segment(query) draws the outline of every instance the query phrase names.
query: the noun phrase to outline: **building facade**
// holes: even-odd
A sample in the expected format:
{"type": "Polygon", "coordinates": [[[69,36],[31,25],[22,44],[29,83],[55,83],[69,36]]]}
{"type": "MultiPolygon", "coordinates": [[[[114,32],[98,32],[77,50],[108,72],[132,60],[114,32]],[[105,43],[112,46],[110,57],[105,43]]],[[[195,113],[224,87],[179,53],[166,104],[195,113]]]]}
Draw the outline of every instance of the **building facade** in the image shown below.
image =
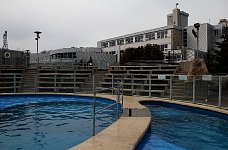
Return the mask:
{"type": "Polygon", "coordinates": [[[200,24],[198,35],[199,46],[197,51],[197,38],[193,35],[192,30],[196,30],[194,26],[188,26],[188,18],[189,14],[181,10],[176,7],[171,14],[167,14],[167,26],[162,27],[143,31],[116,37],[103,40],[97,42],[97,47],[102,49],[102,51],[111,54],[116,54],[118,59],[117,60],[119,63],[121,54],[126,48],[135,48],[140,46],[144,46],[147,44],[156,44],[160,46],[161,51],[163,51],[165,57],[164,59],[165,61],[169,53],[172,53],[172,56],[175,56],[175,59],[177,62],[183,60],[191,60],[197,57],[203,57],[208,50],[213,49],[218,49],[216,42],[221,42],[221,37],[224,25],[227,25],[227,19],[221,19],[219,25],[214,26],[207,23],[200,24]]]}
{"type": "Polygon", "coordinates": [[[120,60],[120,54],[127,48],[135,48],[140,46],[144,46],[147,44],[152,44],[160,45],[160,49],[165,53],[163,54],[168,54],[168,51],[171,51],[175,49],[175,50],[182,46],[182,28],[186,27],[188,24],[188,14],[184,12],[177,8],[175,8],[171,14],[167,15],[167,26],[162,27],[143,31],[125,35],[117,37],[99,41],[97,43],[97,47],[102,49],[102,52],[105,52],[111,54],[116,54],[118,57],[117,61],[119,62],[120,60]]]}
{"type": "MultiPolygon", "coordinates": [[[[104,53],[102,53],[100,48],[94,47],[81,47],[79,48],[73,47],[69,48],[65,48],[53,50],[50,50],[49,53],[44,54],[40,53],[38,55],[40,64],[44,64],[49,65],[47,64],[53,65],[53,64],[58,66],[59,65],[66,65],[68,64],[70,66],[76,65],[80,65],[84,66],[91,65],[96,67],[99,69],[104,69],[108,67],[108,66],[116,63],[116,55],[104,53]],[[88,64],[89,61],[92,64],[88,64]]],[[[31,58],[30,63],[32,64],[36,64],[37,62],[37,54],[33,53],[35,54],[31,54],[31,58]]]]}

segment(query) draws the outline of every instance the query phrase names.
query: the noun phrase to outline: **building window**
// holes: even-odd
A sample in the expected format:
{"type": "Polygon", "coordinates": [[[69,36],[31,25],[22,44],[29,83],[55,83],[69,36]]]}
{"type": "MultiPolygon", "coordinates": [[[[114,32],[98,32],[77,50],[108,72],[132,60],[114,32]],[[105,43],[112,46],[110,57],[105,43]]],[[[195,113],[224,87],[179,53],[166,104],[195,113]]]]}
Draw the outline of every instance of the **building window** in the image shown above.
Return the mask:
{"type": "Polygon", "coordinates": [[[72,58],[74,56],[72,54],[74,53],[68,53],[68,58],[72,58]]]}
{"type": "Polygon", "coordinates": [[[151,32],[153,33],[147,33],[145,36],[145,40],[148,41],[154,39],[155,39],[155,33],[151,32]]]}
{"type": "Polygon", "coordinates": [[[115,41],[110,41],[109,44],[110,48],[111,47],[115,46],[115,41]]]}
{"type": "Polygon", "coordinates": [[[167,38],[168,36],[168,31],[166,29],[164,32],[164,37],[167,38]]]}
{"type": "Polygon", "coordinates": [[[130,43],[133,43],[133,37],[130,37],[130,43]]]}
{"type": "Polygon", "coordinates": [[[161,38],[164,38],[164,31],[159,32],[161,33],[161,38]]]}
{"type": "Polygon", "coordinates": [[[130,43],[130,38],[128,37],[124,40],[126,40],[126,44],[130,43]]]}
{"type": "Polygon", "coordinates": [[[160,50],[163,51],[168,48],[168,44],[162,44],[164,45],[160,45],[160,50]]]}
{"type": "Polygon", "coordinates": [[[143,42],[143,35],[137,35],[139,36],[135,36],[135,42],[143,42]]]}
{"type": "Polygon", "coordinates": [[[73,52],[73,58],[76,58],[76,52],[73,52]]]}
{"type": "Polygon", "coordinates": [[[128,37],[124,40],[126,40],[126,44],[133,43],[133,37],[128,37]]]}
{"type": "Polygon", "coordinates": [[[161,33],[159,32],[157,32],[157,39],[161,38],[161,33]]]}
{"type": "Polygon", "coordinates": [[[187,29],[183,29],[183,43],[184,47],[187,47],[187,29]]]}
{"type": "Polygon", "coordinates": [[[215,29],[214,32],[214,36],[219,37],[217,36],[221,36],[221,30],[219,29],[215,29]]]}
{"type": "Polygon", "coordinates": [[[104,42],[103,44],[102,42],[102,48],[104,48],[108,47],[108,42],[104,42]]]}
{"type": "Polygon", "coordinates": [[[117,45],[123,45],[124,43],[124,39],[118,39],[117,41],[117,45]]]}
{"type": "Polygon", "coordinates": [[[168,31],[166,30],[164,31],[159,31],[157,32],[157,36],[158,40],[160,38],[167,38],[168,36],[168,31]]]}

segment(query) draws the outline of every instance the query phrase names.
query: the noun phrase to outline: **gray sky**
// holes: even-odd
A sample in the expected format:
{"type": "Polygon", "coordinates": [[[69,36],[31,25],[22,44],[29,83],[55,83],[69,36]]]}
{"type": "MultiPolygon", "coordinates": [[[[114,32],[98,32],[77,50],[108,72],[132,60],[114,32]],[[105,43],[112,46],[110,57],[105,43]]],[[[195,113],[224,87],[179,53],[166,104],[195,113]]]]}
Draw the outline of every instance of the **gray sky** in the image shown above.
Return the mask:
{"type": "Polygon", "coordinates": [[[222,17],[228,19],[228,13],[227,8],[228,4],[228,0],[0,0],[0,34],[1,38],[0,43],[0,47],[2,47],[2,36],[7,29],[8,33],[8,43],[10,49],[21,50],[29,49],[33,52],[36,52],[36,44],[34,31],[38,30],[43,32],[39,41],[40,51],[69,47],[96,47],[97,41],[108,38],[159,27],[166,26],[166,15],[172,13],[176,3],[179,3],[178,8],[185,12],[189,13],[189,25],[193,25],[195,22],[206,23],[217,24],[222,17]]]}

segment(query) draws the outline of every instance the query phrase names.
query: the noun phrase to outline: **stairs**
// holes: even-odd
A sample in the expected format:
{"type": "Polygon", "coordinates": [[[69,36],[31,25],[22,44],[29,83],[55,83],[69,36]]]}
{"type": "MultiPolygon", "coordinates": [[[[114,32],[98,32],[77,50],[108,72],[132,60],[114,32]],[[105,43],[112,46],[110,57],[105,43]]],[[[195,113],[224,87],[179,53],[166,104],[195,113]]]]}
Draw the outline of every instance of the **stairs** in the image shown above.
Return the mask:
{"type": "Polygon", "coordinates": [[[185,95],[185,85],[184,81],[178,79],[174,77],[173,80],[173,81],[172,87],[173,85],[172,93],[173,91],[172,96],[172,97],[176,99],[184,99],[185,95]]]}
{"type": "Polygon", "coordinates": [[[36,80],[35,77],[37,73],[37,70],[35,69],[26,69],[23,74],[23,79],[22,83],[23,81],[21,92],[24,93],[32,92],[33,94],[36,90],[36,86],[35,88],[36,84],[36,80]]]}
{"type": "MultiPolygon", "coordinates": [[[[91,76],[88,80],[87,79],[82,87],[81,86],[80,93],[92,93],[93,91],[93,76],[91,76]]],[[[95,75],[95,87],[100,87],[100,82],[103,81],[104,78],[106,73],[108,73],[108,71],[106,70],[97,70],[94,75],[95,75]]]]}

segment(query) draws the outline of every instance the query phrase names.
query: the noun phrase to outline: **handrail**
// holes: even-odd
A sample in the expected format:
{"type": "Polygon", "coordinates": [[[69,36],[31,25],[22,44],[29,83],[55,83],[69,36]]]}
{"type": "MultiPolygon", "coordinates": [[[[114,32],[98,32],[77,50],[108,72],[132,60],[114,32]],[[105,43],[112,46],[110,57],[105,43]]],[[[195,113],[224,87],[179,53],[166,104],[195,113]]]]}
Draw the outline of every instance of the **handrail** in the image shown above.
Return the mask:
{"type": "Polygon", "coordinates": [[[95,136],[95,132],[96,118],[96,114],[103,112],[103,111],[116,105],[117,117],[118,119],[119,117],[119,110],[120,98],[120,94],[121,96],[121,101],[123,106],[123,86],[122,82],[117,81],[119,82],[117,82],[117,86],[108,88],[98,89],[98,91],[95,87],[95,75],[93,75],[93,91],[94,95],[93,100],[93,129],[92,136],[95,136]],[[96,93],[100,91],[109,90],[111,89],[116,89],[117,91],[117,98],[116,103],[112,104],[109,105],[97,111],[96,110],[96,93]],[[120,88],[122,88],[121,91],[120,93],[120,88]]]}

